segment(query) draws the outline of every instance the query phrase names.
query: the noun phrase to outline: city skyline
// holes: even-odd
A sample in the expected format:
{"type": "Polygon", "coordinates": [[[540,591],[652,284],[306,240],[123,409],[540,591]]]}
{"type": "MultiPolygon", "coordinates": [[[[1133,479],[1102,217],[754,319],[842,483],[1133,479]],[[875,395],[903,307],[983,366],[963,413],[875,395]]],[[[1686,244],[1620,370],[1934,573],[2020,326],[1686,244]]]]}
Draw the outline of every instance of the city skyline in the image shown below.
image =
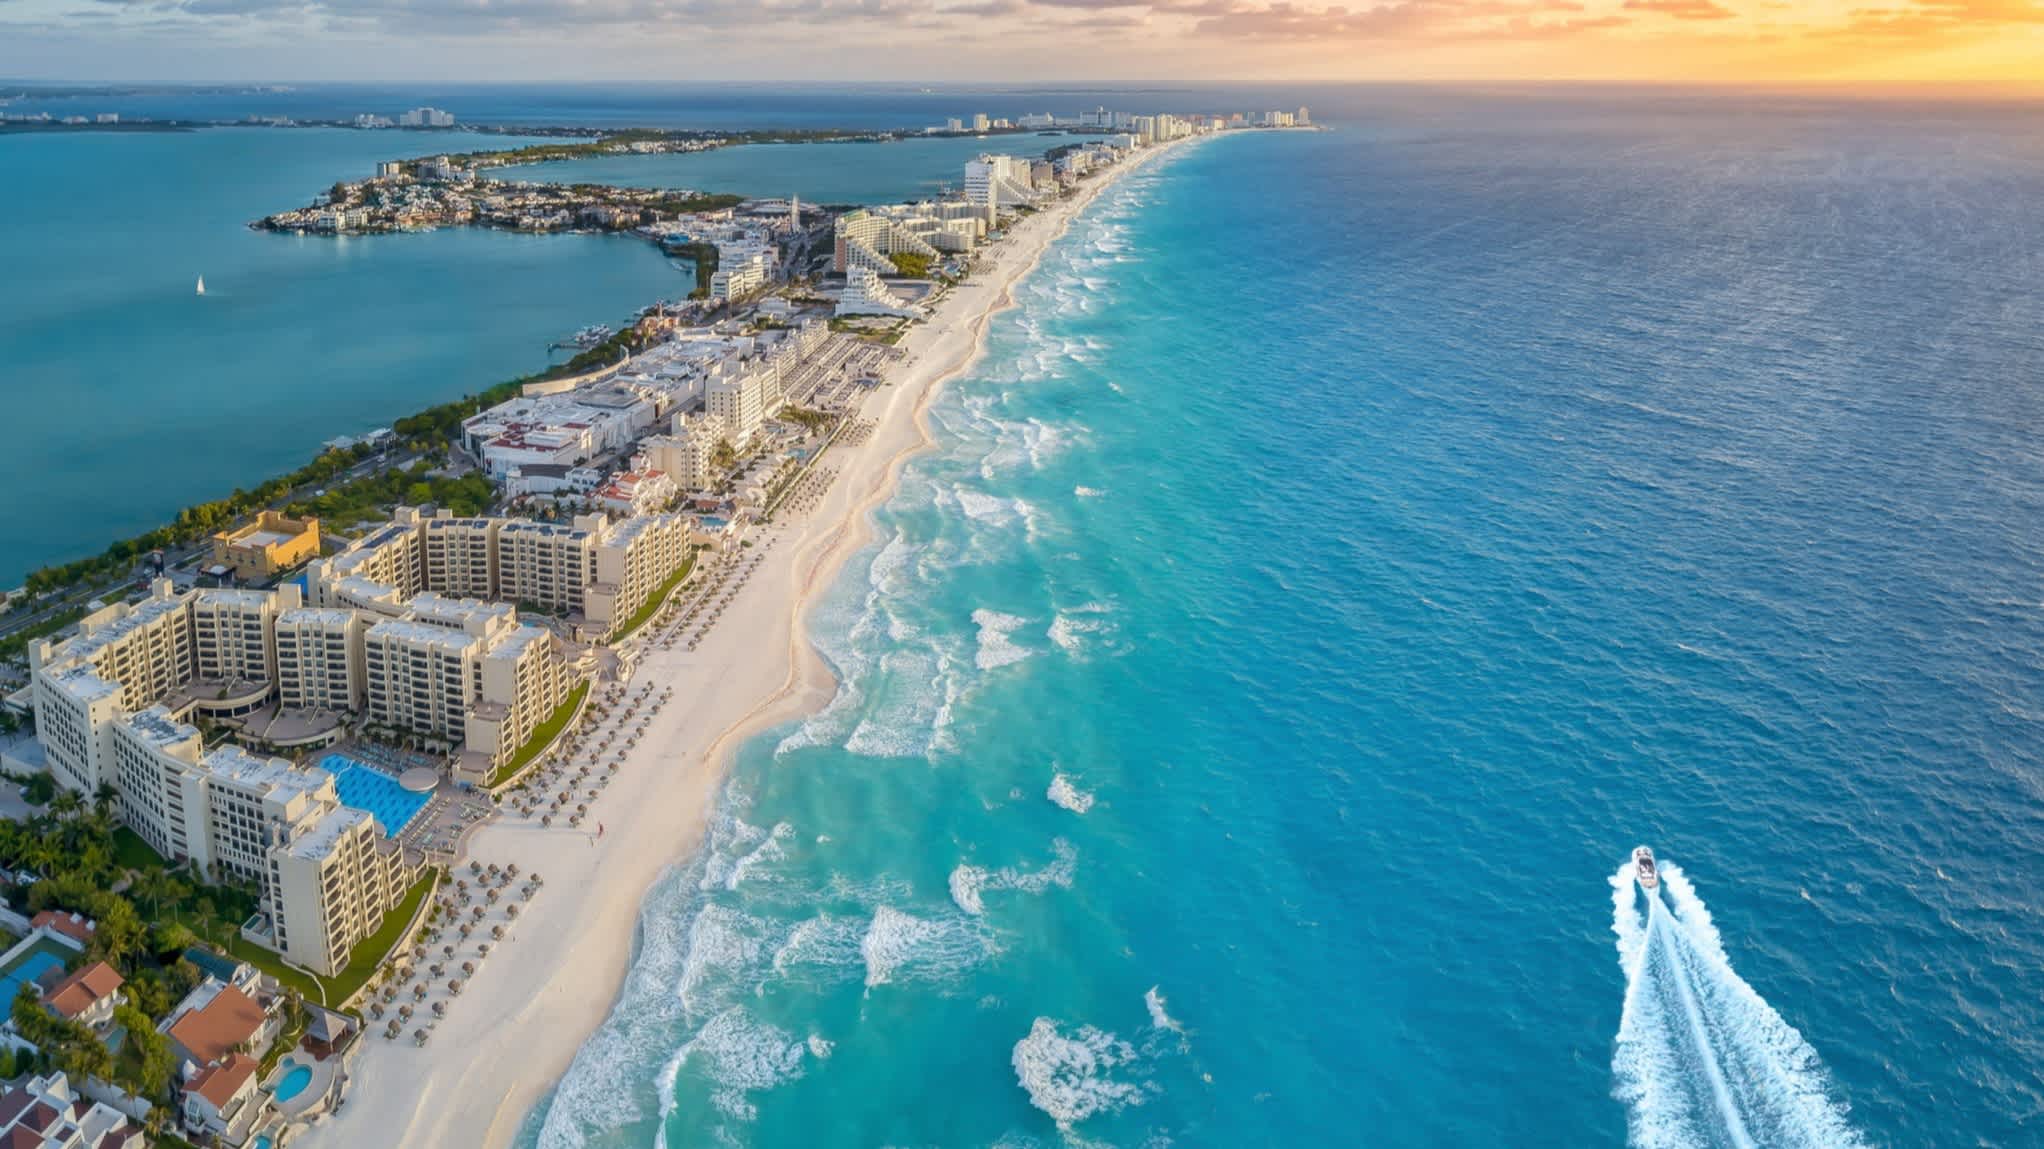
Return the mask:
{"type": "Polygon", "coordinates": [[[575,5],[526,0],[480,6],[314,0],[279,6],[220,0],[0,0],[0,77],[56,81],[485,81],[511,75],[537,82],[767,79],[1064,82],[1115,77],[1125,81],[1452,82],[1541,81],[2039,90],[2037,59],[2044,56],[2044,6],[2029,0],[1409,0],[1363,6],[1238,0],[798,0],[761,9],[713,0],[607,0],[575,5]],[[716,52],[694,58],[707,36],[717,40],[716,52]],[[885,52],[843,51],[864,44],[885,52]]]}

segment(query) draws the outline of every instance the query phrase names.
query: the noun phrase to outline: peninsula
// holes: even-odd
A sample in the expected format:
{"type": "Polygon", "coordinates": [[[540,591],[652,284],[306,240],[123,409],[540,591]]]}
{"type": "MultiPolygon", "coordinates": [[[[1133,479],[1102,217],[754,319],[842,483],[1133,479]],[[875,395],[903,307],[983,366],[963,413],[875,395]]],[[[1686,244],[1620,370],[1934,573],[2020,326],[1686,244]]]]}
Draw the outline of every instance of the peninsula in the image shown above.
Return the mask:
{"type": "MultiPolygon", "coordinates": [[[[813,597],[866,538],[867,517],[929,437],[924,415],[941,386],[977,357],[992,317],[1075,215],[1117,180],[1230,121],[1154,115],[1040,159],[986,153],[966,164],[959,198],[806,214],[797,202],[751,201],[630,223],[646,238],[708,246],[718,265],[698,304],[651,307],[622,332],[601,334],[575,367],[334,443],[317,476],[267,487],[269,502],[222,503],[247,521],[215,520],[208,564],[179,570],[137,553],[148,586],[27,645],[27,685],[6,700],[37,736],[5,746],[5,770],[49,806],[28,835],[0,836],[24,938],[0,966],[73,939],[91,977],[166,983],[145,1011],[75,1029],[39,1021],[67,989],[24,981],[16,1028],[66,1073],[140,1111],[172,1102],[188,1135],[225,1144],[506,1144],[617,991],[642,891],[696,839],[732,746],[829,696],[833,679],[802,637],[813,597]],[[222,1048],[180,1042],[180,1017],[246,999],[246,1025],[222,1048]],[[113,1065],[94,1053],[105,1040],[153,1058],[145,1031],[167,1035],[163,1060],[113,1065]],[[137,940],[137,924],[167,911],[197,930],[137,940]]],[[[447,160],[429,183],[472,184],[474,167],[447,160]]],[[[403,166],[383,177],[399,188],[419,175],[403,166]]]]}

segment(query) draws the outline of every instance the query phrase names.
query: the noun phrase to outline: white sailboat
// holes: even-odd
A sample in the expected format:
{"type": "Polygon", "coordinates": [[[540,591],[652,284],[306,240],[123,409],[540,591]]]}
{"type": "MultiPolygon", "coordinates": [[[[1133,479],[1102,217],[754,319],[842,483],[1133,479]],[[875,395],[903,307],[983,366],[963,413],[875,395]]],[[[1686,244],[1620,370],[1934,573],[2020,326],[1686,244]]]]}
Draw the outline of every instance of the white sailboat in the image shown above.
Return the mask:
{"type": "Polygon", "coordinates": [[[198,276],[196,287],[196,294],[203,297],[206,293],[206,288],[203,276],[198,276]]]}

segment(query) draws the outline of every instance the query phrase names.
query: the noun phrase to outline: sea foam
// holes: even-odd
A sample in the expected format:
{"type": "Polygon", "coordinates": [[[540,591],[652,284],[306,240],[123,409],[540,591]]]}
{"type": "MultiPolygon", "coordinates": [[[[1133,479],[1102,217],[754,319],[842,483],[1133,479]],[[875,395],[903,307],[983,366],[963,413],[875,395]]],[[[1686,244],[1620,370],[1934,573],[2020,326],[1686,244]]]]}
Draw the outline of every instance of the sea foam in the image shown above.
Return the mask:
{"type": "Polygon", "coordinates": [[[1010,1058],[1018,1080],[1035,1107],[1050,1116],[1063,1132],[1099,1113],[1109,1113],[1144,1101],[1144,1089],[1136,1083],[1115,1079],[1113,1072],[1134,1062],[1138,1054],[1129,1043],[1092,1026],[1082,1026],[1068,1036],[1052,1018],[1038,1017],[1025,1037],[1015,1044],[1010,1058]]]}

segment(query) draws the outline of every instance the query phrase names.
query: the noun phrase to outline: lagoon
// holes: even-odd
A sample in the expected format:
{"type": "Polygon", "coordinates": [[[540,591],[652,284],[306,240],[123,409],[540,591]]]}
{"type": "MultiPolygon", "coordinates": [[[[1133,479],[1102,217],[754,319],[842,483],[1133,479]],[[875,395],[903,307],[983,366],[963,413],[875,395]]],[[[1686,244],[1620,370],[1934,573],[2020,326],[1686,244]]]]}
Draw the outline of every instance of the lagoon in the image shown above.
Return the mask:
{"type": "Polygon", "coordinates": [[[617,186],[687,189],[761,197],[794,195],[815,203],[864,204],[896,202],[927,197],[962,186],[964,165],[982,153],[992,152],[1037,158],[1053,147],[1091,138],[1060,133],[914,138],[895,140],[740,145],[701,152],[651,155],[624,155],[508,167],[493,173],[499,178],[561,184],[596,183],[617,186]]]}
{"type": "Polygon", "coordinates": [[[618,322],[658,298],[686,295],[691,276],[648,245],[619,237],[518,235],[470,229],[343,239],[254,233],[248,220],[309,201],[336,180],[366,177],[380,159],[519,142],[509,137],[229,128],[191,132],[23,134],[0,137],[0,179],[10,206],[0,233],[7,271],[0,279],[0,377],[8,403],[10,449],[0,459],[0,583],[13,586],[31,568],[84,555],[161,524],[185,505],[218,497],[303,463],[330,437],[366,429],[547,364],[547,344],[586,324],[618,322]]]}

